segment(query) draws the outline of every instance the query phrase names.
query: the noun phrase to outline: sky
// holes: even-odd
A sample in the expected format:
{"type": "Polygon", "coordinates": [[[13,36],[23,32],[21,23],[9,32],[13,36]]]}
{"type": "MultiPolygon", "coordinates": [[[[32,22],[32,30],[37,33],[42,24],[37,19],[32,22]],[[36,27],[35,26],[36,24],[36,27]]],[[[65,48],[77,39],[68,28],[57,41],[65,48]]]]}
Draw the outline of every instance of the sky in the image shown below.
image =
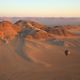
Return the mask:
{"type": "Polygon", "coordinates": [[[0,16],[13,17],[18,17],[16,16],[21,17],[26,17],[24,16],[29,17],[80,17],[80,0],[0,0],[0,16]]]}

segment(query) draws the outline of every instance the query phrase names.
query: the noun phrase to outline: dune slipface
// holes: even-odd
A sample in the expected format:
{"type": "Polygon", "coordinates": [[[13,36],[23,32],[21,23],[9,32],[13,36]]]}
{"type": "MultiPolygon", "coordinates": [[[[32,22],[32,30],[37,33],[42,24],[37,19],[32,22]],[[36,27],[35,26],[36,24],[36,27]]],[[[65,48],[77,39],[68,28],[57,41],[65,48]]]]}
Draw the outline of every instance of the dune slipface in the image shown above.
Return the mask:
{"type": "Polygon", "coordinates": [[[78,35],[74,33],[67,29],[66,28],[68,27],[62,27],[64,26],[58,27],[60,26],[54,27],[48,27],[41,24],[33,21],[28,21],[20,20],[15,23],[14,24],[8,21],[4,21],[0,22],[0,80],[80,80],[80,35],[76,36],[78,35]],[[71,52],[70,53],[67,57],[65,54],[65,49],[67,49],[71,52]],[[6,45],[5,41],[9,41],[8,42],[6,45]]]}

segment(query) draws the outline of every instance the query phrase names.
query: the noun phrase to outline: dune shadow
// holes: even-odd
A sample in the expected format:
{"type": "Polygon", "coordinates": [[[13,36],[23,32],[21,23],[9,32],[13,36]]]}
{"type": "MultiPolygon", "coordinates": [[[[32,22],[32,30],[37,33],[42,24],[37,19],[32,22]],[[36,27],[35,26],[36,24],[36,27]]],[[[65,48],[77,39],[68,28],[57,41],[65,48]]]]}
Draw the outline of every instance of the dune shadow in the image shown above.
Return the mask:
{"type": "Polygon", "coordinates": [[[25,54],[25,50],[24,52],[23,48],[25,44],[25,42],[23,38],[19,38],[18,44],[15,50],[16,50],[17,54],[24,59],[28,61],[31,61],[32,63],[32,61],[27,54],[26,52],[25,54]]]}
{"type": "Polygon", "coordinates": [[[64,45],[64,41],[60,40],[49,40],[46,42],[52,45],[63,46],[64,45]]]}

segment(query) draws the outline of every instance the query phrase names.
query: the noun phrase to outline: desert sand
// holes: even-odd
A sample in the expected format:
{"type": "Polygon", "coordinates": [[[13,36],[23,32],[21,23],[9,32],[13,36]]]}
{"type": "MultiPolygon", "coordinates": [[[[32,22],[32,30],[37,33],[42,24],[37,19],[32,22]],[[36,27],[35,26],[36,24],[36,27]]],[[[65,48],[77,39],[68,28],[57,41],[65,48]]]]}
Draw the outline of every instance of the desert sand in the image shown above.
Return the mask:
{"type": "MultiPolygon", "coordinates": [[[[35,27],[30,27],[29,25],[27,30],[32,30],[30,31],[32,32],[28,31],[30,32],[27,31],[27,35],[30,35],[30,37],[24,36],[23,32],[25,31],[21,29],[22,25],[21,26],[19,24],[16,26],[20,26],[20,28],[13,29],[18,32],[12,36],[14,37],[11,38],[9,34],[8,37],[8,43],[5,42],[6,35],[4,35],[4,38],[0,37],[1,38],[0,41],[0,80],[80,80],[80,39],[79,34],[76,38],[75,36],[72,32],[71,34],[70,31],[67,36],[65,35],[63,35],[68,33],[67,32],[63,34],[63,32],[60,32],[63,30],[55,31],[55,34],[54,32],[53,35],[45,31],[43,31],[44,29],[38,27],[35,31],[35,27]],[[67,56],[66,57],[65,52],[64,54],[65,48],[69,49],[71,53],[67,56]],[[47,35],[46,38],[44,36],[42,37],[40,36],[44,33],[45,33],[44,35],[47,35]],[[40,30],[41,32],[42,33],[37,33],[36,30],[40,30]],[[56,32],[58,32],[58,36],[57,34],[56,32]],[[59,35],[59,33],[60,33],[62,34],[59,35]],[[33,35],[36,35],[36,38],[35,36],[33,35]],[[18,29],[20,30],[16,30],[17,29],[18,29]],[[38,36],[39,34],[39,37],[37,37],[38,36]],[[22,35],[21,33],[22,31],[22,35]],[[18,33],[18,36],[17,34],[18,33]]],[[[3,33],[5,32],[3,31],[2,31],[3,33]]],[[[7,32],[7,29],[6,30],[7,32]]]]}

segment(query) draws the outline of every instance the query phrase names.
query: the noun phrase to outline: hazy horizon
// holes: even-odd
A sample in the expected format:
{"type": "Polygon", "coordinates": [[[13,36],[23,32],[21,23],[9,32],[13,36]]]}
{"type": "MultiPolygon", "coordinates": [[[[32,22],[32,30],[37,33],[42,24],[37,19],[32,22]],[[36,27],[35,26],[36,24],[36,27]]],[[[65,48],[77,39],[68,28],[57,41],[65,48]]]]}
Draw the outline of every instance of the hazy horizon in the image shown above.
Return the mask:
{"type": "Polygon", "coordinates": [[[78,0],[12,0],[14,1],[10,0],[1,0],[0,3],[0,15],[1,17],[5,16],[10,17],[15,17],[13,16],[18,17],[16,16],[21,17],[27,17],[25,16],[30,17],[80,17],[80,1],[78,0]]]}

